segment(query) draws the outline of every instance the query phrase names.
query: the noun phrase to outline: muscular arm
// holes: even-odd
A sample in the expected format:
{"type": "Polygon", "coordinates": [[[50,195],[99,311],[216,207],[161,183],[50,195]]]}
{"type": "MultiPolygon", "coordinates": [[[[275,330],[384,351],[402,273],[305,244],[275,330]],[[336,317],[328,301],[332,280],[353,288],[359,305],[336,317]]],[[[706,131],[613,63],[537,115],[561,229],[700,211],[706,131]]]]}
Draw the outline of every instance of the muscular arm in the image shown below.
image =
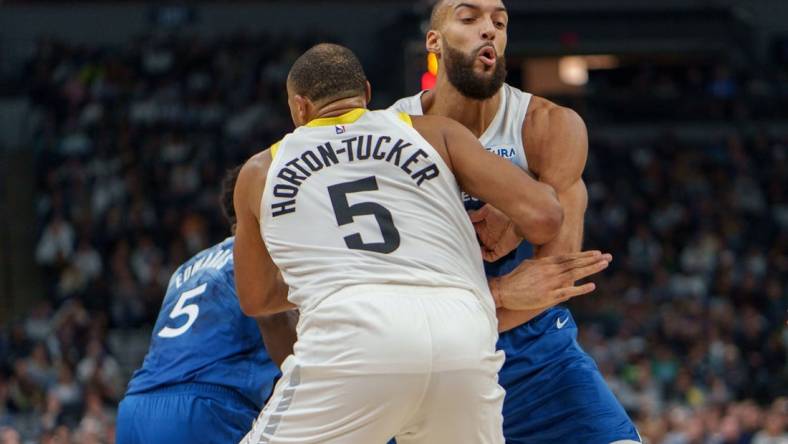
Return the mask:
{"type": "MultiPolygon", "coordinates": [[[[530,127],[526,124],[525,133],[535,132],[532,151],[527,148],[530,167],[540,182],[553,186],[564,209],[564,220],[558,235],[549,242],[538,247],[535,254],[536,258],[579,251],[582,245],[584,218],[588,200],[587,190],[582,177],[588,154],[588,140],[586,128],[582,118],[570,109],[552,105],[543,110],[535,111],[530,127]]],[[[526,148],[532,142],[527,139],[526,148]]]]}
{"type": "Polygon", "coordinates": [[[242,311],[249,316],[256,317],[272,314],[294,308],[287,300],[288,289],[270,256],[261,235],[259,211],[267,172],[271,162],[270,153],[265,151],[250,158],[240,171],[234,192],[234,205],[237,219],[234,255],[236,286],[242,311]]]}
{"type": "MultiPolygon", "coordinates": [[[[588,140],[586,127],[581,117],[570,109],[557,106],[543,99],[534,97],[534,110],[530,111],[523,129],[523,137],[530,169],[537,177],[540,182],[551,185],[556,191],[564,212],[564,219],[557,236],[546,243],[536,247],[535,257],[539,258],[580,251],[582,245],[584,217],[588,199],[586,187],[582,179],[588,153],[588,140]]],[[[508,330],[528,321],[549,307],[543,309],[516,311],[498,308],[499,331],[508,330]]]]}
{"type": "Polygon", "coordinates": [[[454,174],[460,187],[466,192],[491,204],[498,208],[512,220],[519,235],[536,244],[543,244],[556,236],[563,217],[561,208],[554,191],[548,184],[538,182],[510,162],[486,151],[475,136],[465,127],[453,120],[437,116],[413,117],[413,125],[441,155],[454,174]]]}

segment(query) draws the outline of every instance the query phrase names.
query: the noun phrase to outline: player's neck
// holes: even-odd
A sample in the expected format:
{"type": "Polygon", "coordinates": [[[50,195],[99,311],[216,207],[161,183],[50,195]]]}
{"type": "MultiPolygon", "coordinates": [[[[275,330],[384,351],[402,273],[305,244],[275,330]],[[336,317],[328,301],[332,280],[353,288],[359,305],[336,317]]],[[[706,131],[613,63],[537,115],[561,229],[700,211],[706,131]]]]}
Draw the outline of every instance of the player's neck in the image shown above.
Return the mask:
{"type": "Polygon", "coordinates": [[[366,108],[367,105],[366,100],[363,96],[356,96],[342,99],[328,103],[317,108],[310,120],[321,118],[334,117],[339,116],[359,108],[366,108]]]}
{"type": "Polygon", "coordinates": [[[462,124],[478,137],[482,135],[495,117],[500,104],[501,97],[500,90],[491,98],[484,100],[478,100],[469,98],[460,93],[446,78],[442,77],[438,81],[433,89],[422,95],[422,107],[425,115],[438,115],[451,118],[462,124]]]}

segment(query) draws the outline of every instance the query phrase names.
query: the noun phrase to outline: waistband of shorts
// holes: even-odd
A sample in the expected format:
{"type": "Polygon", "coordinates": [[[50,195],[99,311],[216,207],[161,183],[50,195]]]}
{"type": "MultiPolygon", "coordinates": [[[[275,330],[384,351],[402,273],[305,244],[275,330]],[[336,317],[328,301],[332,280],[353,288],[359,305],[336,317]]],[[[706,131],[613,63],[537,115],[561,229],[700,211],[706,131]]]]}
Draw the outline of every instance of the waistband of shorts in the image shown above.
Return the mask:
{"type": "Polygon", "coordinates": [[[476,296],[476,293],[470,288],[458,286],[434,285],[421,285],[402,283],[378,283],[368,284],[354,284],[345,286],[334,291],[330,296],[341,295],[350,295],[365,294],[370,291],[374,291],[389,293],[398,296],[407,296],[415,292],[417,296],[427,293],[431,294],[448,295],[467,295],[476,296]]]}
{"type": "Polygon", "coordinates": [[[565,306],[560,305],[548,308],[548,309],[531,319],[525,323],[504,332],[500,334],[501,337],[512,336],[520,336],[524,335],[531,336],[539,336],[549,329],[554,325],[553,319],[557,316],[571,315],[571,312],[565,306]]]}
{"type": "Polygon", "coordinates": [[[180,383],[156,388],[141,392],[130,393],[126,396],[153,395],[178,394],[211,394],[224,395],[242,402],[252,408],[259,409],[254,403],[242,395],[237,390],[224,386],[215,384],[198,382],[191,382],[189,383],[180,383]]]}
{"type": "Polygon", "coordinates": [[[526,322],[525,325],[535,325],[542,321],[543,319],[560,310],[564,308],[561,306],[555,306],[550,308],[549,308],[543,312],[526,322]]]}

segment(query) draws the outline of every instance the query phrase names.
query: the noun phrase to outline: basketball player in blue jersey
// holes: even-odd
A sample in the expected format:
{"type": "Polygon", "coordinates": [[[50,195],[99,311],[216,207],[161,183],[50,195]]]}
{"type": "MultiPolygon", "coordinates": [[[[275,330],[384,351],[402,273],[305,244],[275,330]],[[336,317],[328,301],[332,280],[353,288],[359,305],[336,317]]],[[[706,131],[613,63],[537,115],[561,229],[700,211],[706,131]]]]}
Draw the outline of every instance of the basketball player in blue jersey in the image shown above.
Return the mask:
{"type": "MultiPolygon", "coordinates": [[[[558,236],[543,245],[533,245],[519,238],[511,228],[511,223],[494,208],[472,199],[466,199],[466,208],[478,211],[471,214],[477,233],[485,248],[486,272],[493,288],[500,276],[520,266],[531,266],[532,259],[579,251],[582,243],[584,215],[587,203],[587,191],[581,176],[586,162],[588,144],[585,124],[575,112],[505,84],[506,71],[504,55],[507,42],[508,13],[501,0],[441,0],[434,7],[426,40],[426,50],[437,55],[440,70],[434,89],[398,101],[392,108],[415,115],[438,115],[452,118],[471,130],[488,150],[507,158],[556,190],[564,212],[564,220],[558,236]]],[[[599,444],[641,442],[635,426],[607,386],[594,362],[576,343],[577,328],[568,308],[557,306],[521,311],[498,309],[500,337],[498,347],[506,353],[506,361],[499,375],[506,394],[503,411],[505,437],[509,444],[570,443],[599,444]]]]}
{"type": "MultiPolygon", "coordinates": [[[[141,367],[134,374],[119,408],[116,431],[117,444],[236,443],[243,437],[269,396],[279,372],[263,345],[260,329],[267,335],[283,335],[275,330],[277,323],[258,322],[242,314],[235,288],[233,257],[234,236],[199,253],[179,267],[171,277],[151,339],[150,348],[141,367]]],[[[223,211],[234,228],[235,223],[232,194],[238,170],[230,171],[224,184],[223,211]]],[[[281,361],[285,356],[274,356],[281,361]]]]}

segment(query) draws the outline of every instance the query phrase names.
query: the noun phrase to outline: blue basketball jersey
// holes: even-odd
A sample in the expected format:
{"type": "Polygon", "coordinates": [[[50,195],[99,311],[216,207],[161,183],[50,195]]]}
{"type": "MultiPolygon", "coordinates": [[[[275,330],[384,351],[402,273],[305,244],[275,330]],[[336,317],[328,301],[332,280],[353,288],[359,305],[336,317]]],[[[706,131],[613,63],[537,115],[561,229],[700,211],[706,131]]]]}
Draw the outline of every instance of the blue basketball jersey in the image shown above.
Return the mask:
{"type": "Polygon", "coordinates": [[[150,347],[141,368],[135,372],[128,386],[127,395],[137,394],[180,383],[203,383],[224,386],[234,390],[260,408],[269,396],[279,371],[266,352],[257,323],[242,313],[235,289],[232,252],[234,241],[232,237],[199,253],[178,268],[171,278],[151,338],[150,347]]]}

